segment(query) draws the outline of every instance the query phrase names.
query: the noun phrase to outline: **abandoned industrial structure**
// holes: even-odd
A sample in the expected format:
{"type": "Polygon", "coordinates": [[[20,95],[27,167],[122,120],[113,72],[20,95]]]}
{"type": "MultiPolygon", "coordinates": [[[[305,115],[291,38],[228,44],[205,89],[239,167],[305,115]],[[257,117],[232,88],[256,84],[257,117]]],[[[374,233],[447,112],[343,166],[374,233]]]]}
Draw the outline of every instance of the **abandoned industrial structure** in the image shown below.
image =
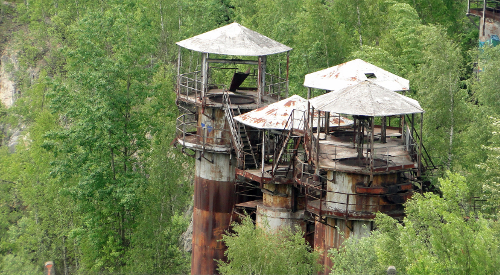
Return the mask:
{"type": "Polygon", "coordinates": [[[479,30],[479,42],[481,46],[488,44],[495,46],[500,44],[500,0],[469,0],[468,3],[467,15],[470,16],[480,17],[479,30]]]}
{"type": "Polygon", "coordinates": [[[252,216],[258,226],[268,225],[271,230],[287,227],[292,229],[301,228],[307,241],[322,254],[322,262],[328,275],[331,262],[326,252],[330,249],[340,247],[344,238],[367,235],[373,226],[373,220],[377,211],[401,219],[404,214],[403,204],[415,192],[422,190],[422,174],[433,165],[422,144],[423,111],[418,102],[399,93],[409,90],[409,81],[359,59],[306,75],[304,85],[307,89],[307,100],[297,95],[288,97],[289,52],[293,49],[233,22],[228,25],[179,42],[178,70],[176,91],[178,108],[182,114],[177,120],[176,146],[195,159],[192,267],[191,274],[217,274],[216,259],[224,259],[225,245],[219,241],[232,222],[245,212],[252,216]]]}

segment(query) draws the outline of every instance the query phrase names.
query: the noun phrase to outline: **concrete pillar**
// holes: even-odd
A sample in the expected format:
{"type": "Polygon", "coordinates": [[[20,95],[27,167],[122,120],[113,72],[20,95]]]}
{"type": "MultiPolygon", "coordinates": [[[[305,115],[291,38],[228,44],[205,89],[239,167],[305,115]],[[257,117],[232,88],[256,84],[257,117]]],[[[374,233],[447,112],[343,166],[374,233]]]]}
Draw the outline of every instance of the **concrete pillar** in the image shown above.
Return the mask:
{"type": "Polygon", "coordinates": [[[294,204],[301,205],[297,200],[296,195],[292,186],[269,183],[264,185],[263,200],[263,205],[257,207],[256,220],[256,225],[266,229],[266,225],[272,230],[288,228],[294,231],[297,226],[304,232],[306,231],[306,224],[304,218],[304,210],[299,207],[296,212],[292,211],[294,208],[294,204]]]}

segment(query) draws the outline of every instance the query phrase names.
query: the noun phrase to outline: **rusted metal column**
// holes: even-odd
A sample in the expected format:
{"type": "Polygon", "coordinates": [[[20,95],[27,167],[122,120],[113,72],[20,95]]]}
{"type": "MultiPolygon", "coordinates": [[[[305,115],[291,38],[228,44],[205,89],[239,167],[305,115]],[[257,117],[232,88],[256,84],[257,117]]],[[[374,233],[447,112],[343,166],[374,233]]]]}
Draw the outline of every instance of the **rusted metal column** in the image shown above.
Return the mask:
{"type": "Polygon", "coordinates": [[[322,223],[318,217],[316,217],[315,225],[314,242],[314,250],[320,253],[319,263],[324,266],[323,272],[318,274],[330,274],[331,268],[333,265],[332,260],[330,259],[328,251],[335,247],[335,241],[336,239],[338,244],[338,233],[336,227],[336,219],[330,218],[326,218],[326,224],[322,223]]]}
{"type": "Polygon", "coordinates": [[[207,108],[205,113],[212,114],[211,117],[201,114],[201,108],[199,108],[199,123],[198,134],[204,133],[204,139],[206,143],[206,151],[197,150],[196,154],[194,190],[193,233],[193,245],[191,269],[191,274],[217,274],[217,265],[215,261],[220,259],[225,260],[224,253],[226,246],[220,241],[225,231],[229,230],[232,217],[232,212],[235,202],[235,176],[236,158],[231,158],[230,153],[210,151],[210,146],[230,145],[229,133],[223,110],[218,108],[207,108]]]}
{"type": "Polygon", "coordinates": [[[327,217],[324,222],[317,218],[315,222],[314,247],[315,251],[320,252],[320,257],[319,261],[324,267],[322,274],[326,275],[330,274],[333,264],[328,252],[333,248],[337,249],[341,247],[344,240],[348,238],[359,238],[369,236],[371,229],[371,222],[364,220],[347,220],[327,217]]]}

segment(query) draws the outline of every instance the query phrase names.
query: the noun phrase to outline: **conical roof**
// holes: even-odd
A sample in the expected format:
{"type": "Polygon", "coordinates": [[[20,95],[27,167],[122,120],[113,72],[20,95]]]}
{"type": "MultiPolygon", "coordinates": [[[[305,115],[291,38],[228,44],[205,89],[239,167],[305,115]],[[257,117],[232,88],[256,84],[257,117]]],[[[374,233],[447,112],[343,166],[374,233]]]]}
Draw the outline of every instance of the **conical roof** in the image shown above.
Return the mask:
{"type": "Polygon", "coordinates": [[[312,88],[327,90],[332,91],[337,91],[346,87],[354,85],[365,80],[369,80],[382,86],[392,91],[402,91],[409,90],[409,80],[400,77],[376,66],[360,59],[356,59],[351,61],[332,67],[305,75],[304,86],[312,88]]]}
{"type": "MultiPolygon", "coordinates": [[[[307,108],[307,100],[297,95],[293,95],[293,96],[275,103],[262,107],[241,115],[234,117],[234,120],[249,126],[260,129],[290,130],[292,125],[290,116],[291,117],[293,111],[293,128],[297,130],[304,130],[304,119],[307,108]]],[[[330,126],[344,126],[352,124],[353,121],[335,114],[330,114],[330,126]]],[[[317,127],[317,119],[313,119],[313,127],[317,127]]],[[[318,114],[317,110],[314,114],[316,118],[318,114]]]]}
{"type": "Polygon", "coordinates": [[[262,56],[275,54],[292,50],[293,49],[269,38],[245,27],[236,22],[216,29],[176,43],[177,45],[194,51],[208,53],[227,55],[252,56],[262,56]]]}
{"type": "Polygon", "coordinates": [[[345,88],[337,92],[327,93],[309,100],[314,108],[319,110],[352,115],[375,116],[386,116],[419,113],[423,113],[424,111],[416,100],[410,98],[397,93],[370,81],[366,80],[356,85],[345,88]]]}

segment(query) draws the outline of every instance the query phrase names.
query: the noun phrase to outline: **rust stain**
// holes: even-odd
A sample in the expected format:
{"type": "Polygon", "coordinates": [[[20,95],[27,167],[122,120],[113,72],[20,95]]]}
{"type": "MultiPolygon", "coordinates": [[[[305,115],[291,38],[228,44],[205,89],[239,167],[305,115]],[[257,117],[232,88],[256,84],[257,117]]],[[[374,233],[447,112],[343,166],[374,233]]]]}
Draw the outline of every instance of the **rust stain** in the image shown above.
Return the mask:
{"type": "Polygon", "coordinates": [[[263,195],[263,200],[264,206],[291,209],[292,207],[292,196],[291,198],[292,193],[290,185],[281,185],[269,184],[265,184],[265,188],[277,194],[286,195],[287,197],[265,193],[263,195]]]}
{"type": "Polygon", "coordinates": [[[296,106],[295,105],[295,101],[294,100],[290,100],[283,105],[286,107],[296,106]]]}
{"type": "Polygon", "coordinates": [[[271,109],[265,112],[267,113],[264,114],[268,115],[270,115],[274,114],[277,110],[278,109],[273,109],[275,108],[271,109]]]}

